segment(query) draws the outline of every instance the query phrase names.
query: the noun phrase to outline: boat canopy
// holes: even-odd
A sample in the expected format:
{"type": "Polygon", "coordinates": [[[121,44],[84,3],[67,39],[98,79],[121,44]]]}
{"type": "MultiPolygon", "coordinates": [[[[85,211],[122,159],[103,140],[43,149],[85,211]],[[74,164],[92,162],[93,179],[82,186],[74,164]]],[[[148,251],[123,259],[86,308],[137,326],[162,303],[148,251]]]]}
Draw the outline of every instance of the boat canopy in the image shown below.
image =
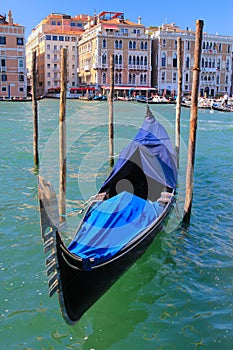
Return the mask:
{"type": "Polygon", "coordinates": [[[102,186],[100,192],[111,192],[112,187],[115,186],[115,192],[120,193],[120,187],[118,183],[123,178],[127,179],[133,186],[133,191],[129,191],[129,187],[124,189],[145,199],[156,200],[162,190],[169,191],[176,189],[177,177],[176,156],[171,142],[165,129],[153,116],[146,116],[143,124],[134,139],[121,153],[117,162],[109,176],[102,186]]]}

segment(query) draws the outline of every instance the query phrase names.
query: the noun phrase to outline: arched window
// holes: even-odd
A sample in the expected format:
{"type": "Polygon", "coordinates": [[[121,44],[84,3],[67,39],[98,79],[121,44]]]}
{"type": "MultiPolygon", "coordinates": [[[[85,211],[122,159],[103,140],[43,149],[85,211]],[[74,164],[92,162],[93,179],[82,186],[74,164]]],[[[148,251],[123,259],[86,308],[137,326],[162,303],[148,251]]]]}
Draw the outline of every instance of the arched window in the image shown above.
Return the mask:
{"type": "Polygon", "coordinates": [[[209,68],[211,68],[211,59],[209,59],[209,68]]]}
{"type": "Polygon", "coordinates": [[[189,68],[190,62],[190,58],[188,56],[186,59],[186,68],[190,69],[189,68]]]}
{"type": "Polygon", "coordinates": [[[206,57],[205,62],[205,68],[208,68],[208,59],[206,57]]]}
{"type": "Polygon", "coordinates": [[[129,49],[132,49],[132,41],[130,39],[129,44],[129,49]]]}
{"type": "Polygon", "coordinates": [[[205,42],[203,40],[202,48],[205,49],[205,42]]]}
{"type": "Polygon", "coordinates": [[[162,58],[162,65],[161,63],[162,67],[164,67],[166,66],[166,55],[163,51],[162,58]]]}
{"type": "Polygon", "coordinates": [[[140,64],[142,67],[143,63],[143,56],[141,56],[140,59],[140,64]]]}
{"type": "Polygon", "coordinates": [[[119,43],[119,48],[122,49],[122,40],[120,40],[119,43]]]}
{"type": "Polygon", "coordinates": [[[144,59],[144,66],[147,66],[147,56],[145,56],[144,59]]]}
{"type": "Polygon", "coordinates": [[[162,47],[165,48],[166,46],[166,40],[164,38],[162,42],[162,47]]]}
{"type": "Polygon", "coordinates": [[[106,64],[107,61],[106,54],[103,54],[102,57],[102,64],[106,64]]]}
{"type": "Polygon", "coordinates": [[[201,63],[202,68],[204,68],[204,58],[202,58],[201,63]]]}
{"type": "Polygon", "coordinates": [[[144,84],[143,83],[143,74],[140,74],[140,85],[144,84]]]}
{"type": "Polygon", "coordinates": [[[140,44],[140,49],[143,50],[144,48],[144,44],[142,40],[140,44]]]}
{"type": "Polygon", "coordinates": [[[133,58],[133,65],[136,65],[136,59],[134,55],[133,58]]]}
{"type": "Polygon", "coordinates": [[[115,60],[114,60],[116,65],[118,65],[118,55],[115,55],[115,60]]]}
{"type": "Polygon", "coordinates": [[[132,80],[132,74],[130,72],[128,78],[128,83],[131,84],[132,80]]]}
{"type": "Polygon", "coordinates": [[[118,73],[115,73],[115,83],[118,84],[118,73]]]}
{"type": "Polygon", "coordinates": [[[122,62],[122,55],[119,55],[119,63],[121,66],[122,62]]]}
{"type": "Polygon", "coordinates": [[[115,49],[118,49],[119,47],[118,39],[117,41],[116,39],[114,45],[115,49]]]}
{"type": "Polygon", "coordinates": [[[106,39],[103,39],[102,46],[104,48],[106,48],[106,39]]]}
{"type": "Polygon", "coordinates": [[[136,49],[136,41],[133,41],[133,49],[136,49]]]}
{"type": "Polygon", "coordinates": [[[221,67],[220,63],[220,59],[218,59],[217,64],[217,69],[220,69],[220,65],[221,67]]]}
{"type": "Polygon", "coordinates": [[[226,62],[226,70],[229,70],[229,59],[227,59],[226,62]]]}
{"type": "Polygon", "coordinates": [[[140,59],[138,55],[136,61],[137,63],[135,64],[139,65],[140,61],[140,59]]]}
{"type": "Polygon", "coordinates": [[[129,57],[128,64],[131,65],[132,65],[132,56],[130,55],[129,57]]]}
{"type": "Polygon", "coordinates": [[[133,74],[132,79],[132,84],[135,84],[136,80],[136,78],[135,74],[133,74]]]}
{"type": "Polygon", "coordinates": [[[122,84],[122,75],[123,74],[119,73],[119,80],[118,78],[119,84],[122,84]]]}
{"type": "Polygon", "coordinates": [[[106,73],[104,72],[102,76],[103,85],[104,84],[106,84],[106,73]]]}
{"type": "Polygon", "coordinates": [[[144,82],[145,86],[147,82],[147,76],[148,75],[144,74],[144,82]]]}

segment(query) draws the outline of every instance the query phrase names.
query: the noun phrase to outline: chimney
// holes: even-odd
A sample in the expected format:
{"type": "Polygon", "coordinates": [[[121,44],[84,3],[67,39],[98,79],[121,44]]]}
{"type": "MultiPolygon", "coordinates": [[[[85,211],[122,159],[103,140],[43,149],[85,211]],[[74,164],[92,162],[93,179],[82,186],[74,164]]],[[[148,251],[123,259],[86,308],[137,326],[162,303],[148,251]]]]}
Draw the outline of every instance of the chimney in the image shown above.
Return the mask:
{"type": "Polygon", "coordinates": [[[138,19],[138,24],[141,24],[141,16],[139,16],[138,19]]]}
{"type": "Polygon", "coordinates": [[[13,25],[13,21],[12,14],[11,10],[9,10],[8,15],[8,19],[9,25],[13,26],[11,25],[13,25]]]}

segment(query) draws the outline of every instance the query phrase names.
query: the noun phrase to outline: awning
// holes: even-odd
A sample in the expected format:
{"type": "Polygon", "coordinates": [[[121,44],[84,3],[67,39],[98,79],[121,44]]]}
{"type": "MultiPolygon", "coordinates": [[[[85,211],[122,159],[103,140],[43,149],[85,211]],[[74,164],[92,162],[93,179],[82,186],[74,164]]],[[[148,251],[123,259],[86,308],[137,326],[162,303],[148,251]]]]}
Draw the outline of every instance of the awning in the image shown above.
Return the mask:
{"type": "MultiPolygon", "coordinates": [[[[136,86],[130,86],[114,85],[114,90],[135,90],[139,91],[140,90],[156,90],[156,89],[149,86],[140,86],[134,87],[136,86]]],[[[107,85],[103,85],[99,87],[102,87],[100,88],[107,90],[111,88],[107,85]]]]}
{"type": "Polygon", "coordinates": [[[118,29],[118,26],[111,24],[103,24],[103,28],[106,29],[118,29]]]}

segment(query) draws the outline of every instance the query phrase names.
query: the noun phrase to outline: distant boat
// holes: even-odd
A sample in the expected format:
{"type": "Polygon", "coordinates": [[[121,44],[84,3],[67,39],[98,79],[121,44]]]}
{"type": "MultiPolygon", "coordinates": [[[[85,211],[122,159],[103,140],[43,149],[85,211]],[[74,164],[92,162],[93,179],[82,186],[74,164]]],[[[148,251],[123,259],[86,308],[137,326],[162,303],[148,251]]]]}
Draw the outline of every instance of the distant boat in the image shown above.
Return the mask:
{"type": "Polygon", "coordinates": [[[214,105],[213,104],[212,109],[215,110],[223,112],[233,112],[233,106],[230,105],[226,106],[218,105],[214,105]]]}
{"type": "Polygon", "coordinates": [[[142,125],[134,139],[122,152],[110,175],[102,185],[84,215],[76,234],[68,246],[63,242],[59,220],[56,195],[50,183],[39,176],[39,197],[42,235],[45,252],[52,252],[46,259],[47,275],[53,274],[49,281],[50,297],[57,291],[64,320],[70,324],[75,324],[82,316],[119,278],[146,250],[153,240],[163,227],[175,203],[175,196],[177,180],[177,172],[175,154],[171,142],[165,129],[154,117],[148,109],[146,116],[142,125]]]}

